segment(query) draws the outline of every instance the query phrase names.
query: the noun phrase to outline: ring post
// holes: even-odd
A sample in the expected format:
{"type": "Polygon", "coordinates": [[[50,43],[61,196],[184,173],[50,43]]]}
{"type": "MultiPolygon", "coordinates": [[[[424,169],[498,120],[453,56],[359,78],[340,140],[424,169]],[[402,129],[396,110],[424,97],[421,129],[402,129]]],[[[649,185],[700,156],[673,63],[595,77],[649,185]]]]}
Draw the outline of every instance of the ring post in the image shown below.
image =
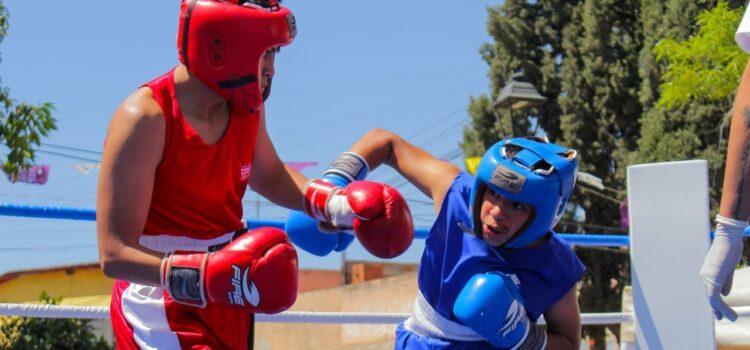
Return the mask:
{"type": "Polygon", "coordinates": [[[699,272],[709,247],[709,215],[707,161],[703,160],[695,160],[637,165],[627,167],[627,184],[629,201],[631,262],[636,348],[641,349],[716,349],[713,316],[699,272]]]}

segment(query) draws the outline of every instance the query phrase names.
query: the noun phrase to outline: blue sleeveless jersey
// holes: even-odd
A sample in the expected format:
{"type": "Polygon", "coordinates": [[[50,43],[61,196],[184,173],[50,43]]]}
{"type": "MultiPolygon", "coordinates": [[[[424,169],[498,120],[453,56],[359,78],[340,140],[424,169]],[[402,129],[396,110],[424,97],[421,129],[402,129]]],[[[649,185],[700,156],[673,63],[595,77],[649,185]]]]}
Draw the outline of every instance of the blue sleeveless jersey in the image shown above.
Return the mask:
{"type": "MultiPolygon", "coordinates": [[[[553,233],[550,239],[539,247],[510,250],[490,246],[473,234],[464,232],[458,223],[471,228],[471,220],[469,199],[474,177],[462,171],[454,180],[443,202],[438,216],[427,237],[419,271],[418,284],[419,289],[429,304],[442,316],[454,322],[461,324],[453,314],[453,307],[457,296],[472,276],[492,271],[498,271],[508,274],[515,274],[520,282],[520,290],[524,299],[527,313],[532,320],[536,320],[550,307],[562,298],[583,276],[584,266],[566,242],[553,233]]],[[[397,332],[396,349],[407,345],[411,348],[420,348],[419,343],[425,343],[423,348],[438,349],[461,349],[460,342],[427,338],[414,334],[400,326],[397,332]]],[[[480,345],[475,342],[469,342],[469,347],[475,349],[480,345]]],[[[488,342],[483,345],[491,347],[488,342]]]]}

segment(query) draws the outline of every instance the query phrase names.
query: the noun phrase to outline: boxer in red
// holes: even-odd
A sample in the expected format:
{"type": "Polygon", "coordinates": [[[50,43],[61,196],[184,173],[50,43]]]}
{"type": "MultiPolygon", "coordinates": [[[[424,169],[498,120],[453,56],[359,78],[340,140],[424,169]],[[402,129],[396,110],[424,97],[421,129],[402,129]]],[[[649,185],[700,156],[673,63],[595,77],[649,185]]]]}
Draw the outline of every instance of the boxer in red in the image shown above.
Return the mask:
{"type": "Polygon", "coordinates": [[[118,349],[251,349],[253,313],[276,313],[286,310],[295,302],[297,290],[297,256],[284,231],[266,227],[247,232],[242,220],[242,198],[247,186],[279,205],[298,210],[306,209],[310,215],[339,227],[351,227],[366,234],[365,248],[376,251],[389,244],[387,235],[378,240],[377,231],[383,228],[412,235],[411,217],[403,198],[388,186],[359,181],[342,188],[326,187],[324,196],[317,181],[312,181],[281,163],[267,132],[263,102],[269,96],[274,69],[274,58],[280,47],[292,43],[297,31],[293,14],[274,0],[182,0],[177,42],[180,63],[172,70],[137,89],[116,109],[107,132],[97,194],[97,223],[100,263],[105,274],[117,280],[112,292],[111,317],[118,349]]]}

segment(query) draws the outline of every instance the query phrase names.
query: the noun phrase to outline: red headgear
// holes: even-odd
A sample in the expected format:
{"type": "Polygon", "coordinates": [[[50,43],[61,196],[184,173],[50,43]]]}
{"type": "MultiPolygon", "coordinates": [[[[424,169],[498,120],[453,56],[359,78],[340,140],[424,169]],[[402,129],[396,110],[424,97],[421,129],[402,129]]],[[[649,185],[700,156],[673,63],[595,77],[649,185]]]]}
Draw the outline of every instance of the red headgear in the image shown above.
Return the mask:
{"type": "Polygon", "coordinates": [[[196,76],[208,86],[229,101],[232,108],[245,111],[258,109],[264,100],[260,82],[260,62],[265,52],[270,49],[290,44],[296,34],[296,23],[293,15],[287,8],[279,6],[277,1],[262,1],[263,5],[257,5],[258,1],[182,0],[177,42],[180,61],[196,76]]]}

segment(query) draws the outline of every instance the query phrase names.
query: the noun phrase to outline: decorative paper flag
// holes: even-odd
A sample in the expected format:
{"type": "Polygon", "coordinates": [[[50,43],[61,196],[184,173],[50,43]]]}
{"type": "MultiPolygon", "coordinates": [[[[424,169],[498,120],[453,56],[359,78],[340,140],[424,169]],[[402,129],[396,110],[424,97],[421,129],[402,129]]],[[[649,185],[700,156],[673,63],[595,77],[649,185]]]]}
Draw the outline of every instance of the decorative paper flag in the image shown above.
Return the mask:
{"type": "Polygon", "coordinates": [[[84,175],[88,175],[92,170],[101,168],[100,167],[101,163],[88,163],[84,164],[74,164],[73,167],[77,170],[84,175]]]}
{"type": "Polygon", "coordinates": [[[286,162],[285,164],[298,171],[299,171],[305,168],[318,165],[318,162],[286,162]]]}
{"type": "Polygon", "coordinates": [[[20,170],[15,178],[15,180],[11,174],[7,174],[9,180],[14,183],[19,182],[42,185],[46,183],[48,179],[50,166],[48,165],[34,165],[26,169],[20,170]]]}
{"type": "Polygon", "coordinates": [[[468,157],[470,158],[465,158],[465,160],[466,170],[473,175],[475,174],[478,166],[481,160],[481,157],[468,157]]]}
{"type": "Polygon", "coordinates": [[[620,203],[619,207],[620,219],[620,224],[621,228],[626,229],[630,228],[629,227],[629,215],[628,208],[627,197],[620,203]]]}

